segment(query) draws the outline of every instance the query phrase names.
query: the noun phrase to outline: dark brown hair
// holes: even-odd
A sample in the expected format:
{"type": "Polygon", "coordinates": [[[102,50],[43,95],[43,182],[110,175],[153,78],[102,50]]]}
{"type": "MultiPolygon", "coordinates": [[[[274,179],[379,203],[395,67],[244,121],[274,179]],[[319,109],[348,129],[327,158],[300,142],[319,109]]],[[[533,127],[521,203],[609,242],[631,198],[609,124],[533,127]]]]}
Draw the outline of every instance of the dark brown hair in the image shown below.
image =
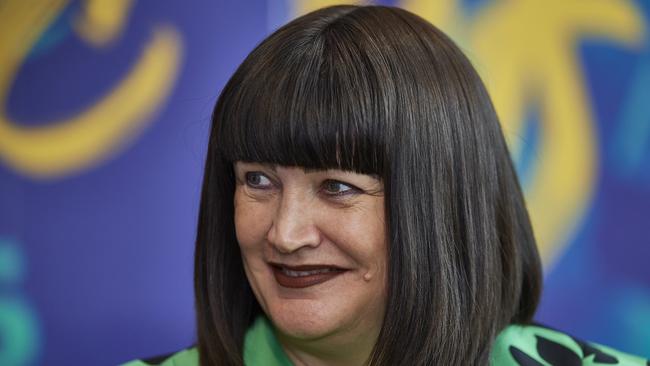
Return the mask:
{"type": "Polygon", "coordinates": [[[494,337],[509,323],[528,322],[534,314],[541,289],[540,262],[522,193],[494,109],[484,86],[470,62],[445,34],[418,16],[398,8],[378,6],[335,6],[315,11],[292,21],[269,36],[249,54],[224,88],[215,106],[205,169],[195,255],[195,289],[200,360],[202,365],[242,365],[243,338],[248,327],[261,311],[244,274],[233,219],[234,180],[232,162],[242,160],[314,168],[336,168],[380,176],[384,184],[389,244],[388,304],[381,331],[368,363],[374,365],[466,365],[487,364],[494,337]]]}

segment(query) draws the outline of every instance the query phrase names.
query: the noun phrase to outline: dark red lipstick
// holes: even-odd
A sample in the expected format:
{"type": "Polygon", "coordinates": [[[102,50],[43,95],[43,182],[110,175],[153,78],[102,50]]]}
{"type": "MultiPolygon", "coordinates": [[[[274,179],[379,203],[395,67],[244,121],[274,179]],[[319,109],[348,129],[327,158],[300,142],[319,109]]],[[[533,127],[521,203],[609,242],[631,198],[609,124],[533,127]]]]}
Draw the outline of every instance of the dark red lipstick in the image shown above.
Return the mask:
{"type": "Polygon", "coordinates": [[[313,265],[291,266],[276,264],[271,264],[274,276],[276,280],[281,286],[289,288],[304,288],[323,283],[332,279],[346,271],[338,267],[325,265],[313,265]]]}

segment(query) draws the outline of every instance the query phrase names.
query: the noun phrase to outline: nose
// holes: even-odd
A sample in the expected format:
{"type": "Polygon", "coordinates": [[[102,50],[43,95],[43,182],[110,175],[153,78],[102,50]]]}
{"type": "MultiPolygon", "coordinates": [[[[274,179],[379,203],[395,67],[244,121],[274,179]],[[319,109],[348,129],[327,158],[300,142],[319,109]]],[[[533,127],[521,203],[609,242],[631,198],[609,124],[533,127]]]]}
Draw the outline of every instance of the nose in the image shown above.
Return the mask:
{"type": "Polygon", "coordinates": [[[316,209],[313,205],[309,197],[305,194],[291,194],[283,194],[278,206],[272,225],[267,235],[268,242],[277,250],[283,254],[289,254],[302,248],[309,247],[315,248],[321,243],[321,234],[315,222],[316,209]]]}

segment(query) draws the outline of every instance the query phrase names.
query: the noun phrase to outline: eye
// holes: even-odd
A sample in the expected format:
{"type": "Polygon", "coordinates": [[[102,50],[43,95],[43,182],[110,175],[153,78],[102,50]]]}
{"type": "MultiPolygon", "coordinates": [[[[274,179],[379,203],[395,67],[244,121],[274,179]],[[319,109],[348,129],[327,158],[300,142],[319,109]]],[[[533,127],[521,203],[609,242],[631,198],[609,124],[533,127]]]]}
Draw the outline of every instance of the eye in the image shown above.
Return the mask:
{"type": "Polygon", "coordinates": [[[322,189],[325,194],[331,196],[340,196],[357,193],[361,190],[351,185],[343,183],[339,181],[333,180],[327,180],[323,183],[323,187],[322,189]]]}
{"type": "Polygon", "coordinates": [[[264,175],[263,173],[259,172],[247,172],[245,175],[246,184],[251,187],[257,189],[267,189],[272,187],[272,183],[269,178],[264,175]]]}

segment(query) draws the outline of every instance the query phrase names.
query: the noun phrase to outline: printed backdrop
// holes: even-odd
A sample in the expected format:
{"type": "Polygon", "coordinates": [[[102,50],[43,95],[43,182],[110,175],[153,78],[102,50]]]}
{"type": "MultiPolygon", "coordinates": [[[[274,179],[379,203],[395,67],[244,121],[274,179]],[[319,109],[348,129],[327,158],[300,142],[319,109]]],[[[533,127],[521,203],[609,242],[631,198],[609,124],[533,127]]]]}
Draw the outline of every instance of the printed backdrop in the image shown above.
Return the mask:
{"type": "MultiPolygon", "coordinates": [[[[296,0],[204,1],[59,0],[39,1],[5,0],[0,5],[0,365],[111,365],[131,359],[180,349],[194,343],[192,283],[192,255],[201,179],[211,108],[229,76],[252,48],[279,25],[309,10],[340,2],[296,0]]],[[[644,0],[404,0],[380,2],[412,10],[451,34],[481,72],[495,102],[525,190],[546,271],[546,287],[537,320],[581,337],[650,358],[650,3],[644,0]]]]}

